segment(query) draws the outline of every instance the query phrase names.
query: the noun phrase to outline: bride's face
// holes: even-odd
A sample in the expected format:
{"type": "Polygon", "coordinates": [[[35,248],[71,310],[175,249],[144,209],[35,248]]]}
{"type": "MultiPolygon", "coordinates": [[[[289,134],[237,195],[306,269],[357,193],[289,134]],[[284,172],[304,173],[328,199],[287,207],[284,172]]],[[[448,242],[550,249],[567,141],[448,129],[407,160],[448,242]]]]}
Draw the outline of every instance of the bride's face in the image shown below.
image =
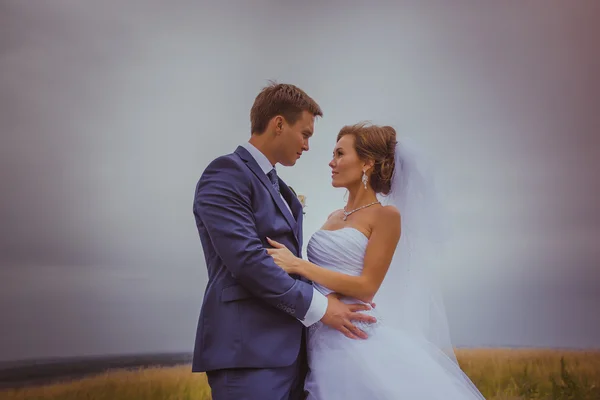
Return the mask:
{"type": "Polygon", "coordinates": [[[343,135],[336,144],[333,153],[333,158],[329,165],[332,170],[332,183],[333,187],[344,187],[346,188],[357,185],[361,180],[365,163],[361,161],[355,149],[355,140],[353,135],[343,135]]]}

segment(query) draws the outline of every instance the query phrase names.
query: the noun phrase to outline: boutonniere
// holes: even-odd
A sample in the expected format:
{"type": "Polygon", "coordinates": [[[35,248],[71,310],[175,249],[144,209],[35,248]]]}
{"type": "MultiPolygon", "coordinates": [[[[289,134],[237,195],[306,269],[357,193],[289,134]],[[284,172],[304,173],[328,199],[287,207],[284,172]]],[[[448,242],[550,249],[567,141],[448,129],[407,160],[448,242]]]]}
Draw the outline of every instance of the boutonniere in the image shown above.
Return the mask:
{"type": "Polygon", "coordinates": [[[289,187],[292,192],[297,198],[301,204],[302,206],[304,216],[307,213],[303,210],[306,206],[306,196],[297,194],[295,190],[291,187],[289,187]]]}

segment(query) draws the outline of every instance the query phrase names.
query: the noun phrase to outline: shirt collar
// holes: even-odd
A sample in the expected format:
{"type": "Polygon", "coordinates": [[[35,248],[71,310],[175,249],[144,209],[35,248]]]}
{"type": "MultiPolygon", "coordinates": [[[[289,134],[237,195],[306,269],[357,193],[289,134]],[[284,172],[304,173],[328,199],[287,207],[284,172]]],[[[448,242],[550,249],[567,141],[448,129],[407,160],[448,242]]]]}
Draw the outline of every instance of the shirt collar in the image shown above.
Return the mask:
{"type": "Polygon", "coordinates": [[[271,170],[275,168],[270,162],[266,156],[252,144],[249,142],[245,142],[240,145],[248,151],[258,164],[265,174],[268,174],[271,170]]]}

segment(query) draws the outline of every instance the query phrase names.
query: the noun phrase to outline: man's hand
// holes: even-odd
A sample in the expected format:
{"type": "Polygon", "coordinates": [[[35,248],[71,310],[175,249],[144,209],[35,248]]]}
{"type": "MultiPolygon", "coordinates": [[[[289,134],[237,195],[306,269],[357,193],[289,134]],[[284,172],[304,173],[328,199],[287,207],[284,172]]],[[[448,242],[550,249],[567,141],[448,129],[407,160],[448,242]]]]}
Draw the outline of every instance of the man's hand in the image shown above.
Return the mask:
{"type": "Polygon", "coordinates": [[[346,304],[339,300],[337,296],[331,295],[326,297],[328,298],[328,304],[326,312],[321,321],[328,326],[339,331],[349,338],[354,339],[362,338],[367,340],[368,336],[364,332],[356,327],[351,321],[361,321],[367,323],[374,323],[377,321],[374,317],[358,312],[369,310],[369,306],[365,304],[346,304]]]}

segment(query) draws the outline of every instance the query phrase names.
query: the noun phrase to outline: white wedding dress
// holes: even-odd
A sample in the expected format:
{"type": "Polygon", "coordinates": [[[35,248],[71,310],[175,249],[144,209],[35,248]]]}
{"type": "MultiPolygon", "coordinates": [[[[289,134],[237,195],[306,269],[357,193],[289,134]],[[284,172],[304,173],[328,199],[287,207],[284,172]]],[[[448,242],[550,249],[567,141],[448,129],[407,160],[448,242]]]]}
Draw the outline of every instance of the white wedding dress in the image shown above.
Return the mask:
{"type": "MultiPolygon", "coordinates": [[[[319,322],[309,327],[308,344],[308,357],[310,369],[305,385],[309,400],[429,400],[484,399],[480,392],[455,362],[439,349],[426,341],[399,329],[386,325],[385,315],[380,315],[377,308],[366,312],[379,319],[376,324],[357,324],[369,336],[368,340],[351,339],[319,322]]],[[[347,227],[335,231],[319,230],[310,239],[307,250],[309,260],[319,266],[354,276],[360,275],[368,239],[363,233],[353,228],[347,227]]],[[[326,295],[332,291],[315,283],[316,289],[326,295]]],[[[360,302],[346,297],[343,302],[360,302]]]]}

